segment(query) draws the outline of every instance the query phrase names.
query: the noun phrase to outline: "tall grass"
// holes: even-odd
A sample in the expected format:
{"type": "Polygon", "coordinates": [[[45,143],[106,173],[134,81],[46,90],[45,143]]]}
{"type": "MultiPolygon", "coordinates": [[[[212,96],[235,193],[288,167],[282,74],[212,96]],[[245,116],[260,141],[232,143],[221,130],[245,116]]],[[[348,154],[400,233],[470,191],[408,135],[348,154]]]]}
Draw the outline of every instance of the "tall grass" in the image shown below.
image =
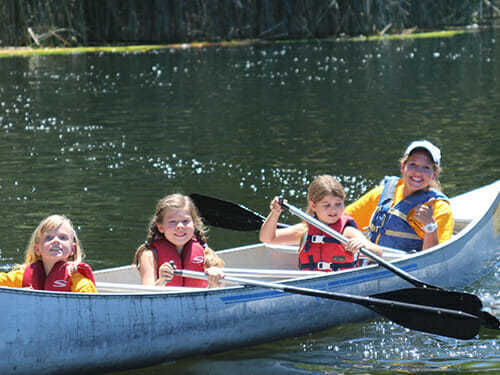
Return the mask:
{"type": "Polygon", "coordinates": [[[295,39],[333,37],[343,34],[350,35],[370,35],[382,32],[393,33],[412,28],[435,29],[447,26],[462,26],[493,15],[492,8],[500,6],[500,0],[270,0],[46,0],[0,0],[0,45],[20,46],[31,45],[79,45],[135,43],[174,43],[198,41],[214,41],[240,39],[295,39]]]}

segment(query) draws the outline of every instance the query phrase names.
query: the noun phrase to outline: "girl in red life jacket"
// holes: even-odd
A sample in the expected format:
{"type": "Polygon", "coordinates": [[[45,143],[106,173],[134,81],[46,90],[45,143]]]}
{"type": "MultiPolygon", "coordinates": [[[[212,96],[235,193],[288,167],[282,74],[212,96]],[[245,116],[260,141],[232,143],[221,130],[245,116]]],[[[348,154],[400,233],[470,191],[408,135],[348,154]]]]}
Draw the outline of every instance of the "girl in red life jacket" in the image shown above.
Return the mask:
{"type": "Polygon", "coordinates": [[[46,218],[41,222],[33,233],[26,252],[24,265],[15,266],[9,273],[0,273],[0,285],[4,286],[42,290],[72,292],[97,293],[93,274],[89,265],[82,262],[84,253],[77,235],[71,222],[67,217],[59,215],[53,215],[46,218]]]}
{"type": "Polygon", "coordinates": [[[219,280],[225,276],[220,267],[224,267],[224,262],[210,249],[206,246],[205,227],[192,200],[187,196],[180,194],[172,194],[165,197],[158,202],[155,213],[150,222],[146,242],[137,249],[133,262],[137,267],[140,273],[142,285],[204,287],[218,287],[219,280]],[[205,272],[209,275],[208,281],[174,276],[174,269],[169,262],[173,261],[177,269],[183,269],[205,272]]]}
{"type": "Polygon", "coordinates": [[[344,245],[327,234],[309,224],[304,222],[282,229],[277,229],[277,225],[282,209],[276,196],[270,204],[271,211],[262,226],[260,232],[260,241],[270,244],[279,244],[300,245],[299,260],[299,268],[305,270],[334,271],[356,267],[358,263],[358,253],[360,248],[364,248],[381,256],[382,251],[380,247],[369,241],[357,227],[353,219],[344,214],[344,205],[345,193],[343,187],[333,176],[323,175],[316,178],[310,185],[308,189],[308,204],[307,213],[327,225],[347,238],[348,242],[344,245]]]}

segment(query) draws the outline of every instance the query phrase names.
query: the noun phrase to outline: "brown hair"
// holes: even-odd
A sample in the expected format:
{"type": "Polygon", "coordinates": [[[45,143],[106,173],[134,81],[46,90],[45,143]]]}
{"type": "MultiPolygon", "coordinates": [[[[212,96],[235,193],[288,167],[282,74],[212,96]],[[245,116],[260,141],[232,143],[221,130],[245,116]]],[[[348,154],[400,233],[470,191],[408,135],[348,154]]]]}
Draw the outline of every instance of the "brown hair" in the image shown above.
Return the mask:
{"type": "MultiPolygon", "coordinates": [[[[344,200],[346,195],[343,186],[339,183],[337,179],[330,175],[320,175],[309,185],[307,197],[309,203],[309,201],[316,203],[323,199],[326,196],[330,194],[336,197],[340,198],[344,200]]],[[[307,213],[310,215],[314,215],[314,214],[308,204],[307,213]]]]}
{"type": "Polygon", "coordinates": [[[425,152],[428,156],[432,164],[434,172],[436,172],[436,178],[431,180],[429,187],[434,189],[438,191],[441,191],[441,185],[439,180],[438,177],[441,171],[441,169],[440,165],[436,164],[433,159],[431,154],[424,148],[415,148],[415,149],[410,152],[410,153],[403,156],[400,160],[400,165],[402,166],[407,162],[409,157],[415,152],[418,151],[425,152]]]}
{"type": "Polygon", "coordinates": [[[139,266],[140,256],[144,250],[149,249],[150,244],[155,240],[164,238],[164,236],[158,229],[157,224],[161,223],[166,213],[170,209],[184,209],[190,212],[194,225],[194,235],[199,242],[203,245],[207,243],[206,234],[207,230],[200,216],[196,207],[190,197],[179,193],[168,195],[161,199],[157,204],[155,212],[149,223],[148,232],[145,243],[139,246],[134,257],[133,264],[139,266]]]}

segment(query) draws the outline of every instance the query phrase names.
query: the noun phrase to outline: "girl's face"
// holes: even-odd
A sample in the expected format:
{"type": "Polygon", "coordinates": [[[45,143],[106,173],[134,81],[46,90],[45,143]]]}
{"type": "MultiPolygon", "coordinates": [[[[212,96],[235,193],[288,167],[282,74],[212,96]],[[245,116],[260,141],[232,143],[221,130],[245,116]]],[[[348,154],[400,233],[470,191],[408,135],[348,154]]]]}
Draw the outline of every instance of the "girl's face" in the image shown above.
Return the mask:
{"type": "Polygon", "coordinates": [[[407,196],[418,190],[420,190],[428,187],[431,182],[437,177],[437,173],[434,169],[432,161],[426,151],[416,151],[409,156],[405,163],[401,164],[401,175],[405,185],[405,196],[407,196]]]}
{"type": "Polygon", "coordinates": [[[315,203],[309,200],[309,205],[320,221],[328,225],[333,224],[339,220],[342,215],[344,211],[344,200],[331,194],[327,194],[324,198],[319,201],[315,203]]]}
{"type": "Polygon", "coordinates": [[[170,242],[176,247],[179,253],[181,253],[184,246],[194,235],[194,222],[188,209],[168,209],[163,217],[163,220],[157,224],[158,229],[166,238],[170,242]]]}
{"type": "Polygon", "coordinates": [[[76,249],[76,245],[74,241],[72,226],[67,222],[64,222],[53,230],[50,230],[43,233],[41,237],[40,242],[35,245],[35,254],[41,257],[44,264],[50,264],[52,265],[59,261],[65,261],[72,255],[73,255],[76,249]]]}

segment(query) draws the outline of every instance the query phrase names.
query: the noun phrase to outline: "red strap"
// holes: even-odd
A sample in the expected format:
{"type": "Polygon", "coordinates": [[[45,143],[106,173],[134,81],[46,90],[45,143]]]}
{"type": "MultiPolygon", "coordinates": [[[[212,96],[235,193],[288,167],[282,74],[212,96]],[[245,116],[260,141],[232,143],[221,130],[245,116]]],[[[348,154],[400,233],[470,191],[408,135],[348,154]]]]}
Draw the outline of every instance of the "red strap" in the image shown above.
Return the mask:
{"type": "Polygon", "coordinates": [[[77,267],[77,271],[87,278],[90,279],[95,285],[95,279],[91,268],[88,264],[84,263],[79,263],[77,267]]]}

